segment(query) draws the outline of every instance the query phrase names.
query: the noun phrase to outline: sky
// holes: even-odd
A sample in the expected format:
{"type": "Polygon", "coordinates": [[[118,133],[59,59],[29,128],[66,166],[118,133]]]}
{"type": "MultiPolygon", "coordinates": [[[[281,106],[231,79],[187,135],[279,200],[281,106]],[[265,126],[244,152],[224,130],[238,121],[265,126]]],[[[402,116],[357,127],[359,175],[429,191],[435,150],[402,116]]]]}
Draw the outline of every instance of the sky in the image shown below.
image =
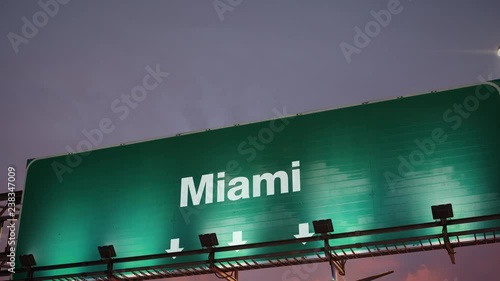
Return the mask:
{"type": "MultiPolygon", "coordinates": [[[[23,185],[26,159],[67,153],[85,139],[83,131],[97,128],[103,118],[116,115],[112,106],[126,104],[123,95],[142,83],[143,77],[151,71],[160,72],[155,84],[142,101],[130,105],[111,133],[105,135],[96,146],[101,147],[260,120],[276,117],[273,109],[280,108],[289,114],[355,105],[367,101],[428,92],[476,83],[482,78],[500,79],[500,58],[495,54],[500,42],[499,2],[495,0],[464,1],[386,0],[362,1],[259,1],[242,0],[188,1],[92,1],[62,0],[18,1],[0,1],[0,123],[4,132],[0,138],[0,158],[2,170],[14,165],[18,171],[17,184],[23,185]]],[[[495,265],[500,264],[500,248],[497,244],[457,249],[457,265],[451,265],[445,251],[394,256],[347,262],[348,281],[393,269],[397,273],[379,280],[393,281],[436,280],[499,280],[495,265]]],[[[241,280],[329,280],[328,265],[319,264],[306,274],[295,274],[290,267],[242,272],[241,280]]],[[[178,280],[219,280],[212,276],[198,276],[178,280]]],[[[6,182],[6,173],[0,173],[0,181],[6,182]]]]}

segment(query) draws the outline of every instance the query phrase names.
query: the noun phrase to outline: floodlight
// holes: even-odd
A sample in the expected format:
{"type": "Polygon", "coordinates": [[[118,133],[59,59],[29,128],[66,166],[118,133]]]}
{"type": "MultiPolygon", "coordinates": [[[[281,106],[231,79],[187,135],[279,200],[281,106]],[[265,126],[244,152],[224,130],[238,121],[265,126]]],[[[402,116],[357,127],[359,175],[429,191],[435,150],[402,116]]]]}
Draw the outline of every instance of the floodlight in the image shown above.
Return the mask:
{"type": "Polygon", "coordinates": [[[323,220],[313,221],[313,225],[315,233],[318,234],[324,234],[329,233],[334,231],[331,219],[327,219],[323,220]]]}
{"type": "Polygon", "coordinates": [[[105,246],[99,246],[98,249],[100,255],[102,259],[110,259],[117,256],[113,245],[107,245],[105,246]]]}
{"type": "Polygon", "coordinates": [[[500,47],[498,47],[497,51],[497,55],[500,56],[500,47]]]}
{"type": "Polygon", "coordinates": [[[436,205],[431,207],[433,218],[433,219],[438,220],[444,220],[448,218],[452,218],[454,216],[453,213],[452,204],[445,204],[441,205],[436,205]]]}
{"type": "Polygon", "coordinates": [[[217,236],[215,233],[212,233],[208,234],[200,234],[199,237],[202,247],[211,247],[219,245],[218,238],[217,240],[217,236]]]}
{"type": "Polygon", "coordinates": [[[33,254],[29,254],[25,255],[21,255],[20,257],[20,261],[22,266],[28,268],[36,265],[36,262],[34,257],[33,254]]]}

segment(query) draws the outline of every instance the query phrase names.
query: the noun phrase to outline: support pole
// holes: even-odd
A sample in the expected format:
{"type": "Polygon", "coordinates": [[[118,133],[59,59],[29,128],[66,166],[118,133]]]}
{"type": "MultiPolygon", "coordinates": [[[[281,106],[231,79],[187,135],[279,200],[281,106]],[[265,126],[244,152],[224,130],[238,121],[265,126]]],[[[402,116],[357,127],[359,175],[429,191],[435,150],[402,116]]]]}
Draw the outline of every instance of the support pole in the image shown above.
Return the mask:
{"type": "Polygon", "coordinates": [[[27,268],[28,271],[28,275],[27,279],[28,281],[32,281],[34,277],[34,273],[33,268],[29,267],[30,268],[27,268]]]}
{"type": "Polygon", "coordinates": [[[110,257],[109,259],[106,259],[107,263],[107,268],[106,273],[108,280],[112,280],[113,277],[114,279],[113,272],[113,261],[110,257]]]}
{"type": "Polygon", "coordinates": [[[208,247],[209,255],[208,257],[209,265],[210,270],[219,278],[224,279],[228,281],[238,281],[238,272],[234,270],[233,274],[228,273],[224,271],[223,271],[215,265],[215,253],[213,249],[213,247],[208,247]]]}
{"type": "Polygon", "coordinates": [[[325,256],[327,257],[330,265],[332,266],[337,270],[340,275],[344,276],[345,274],[345,266],[346,260],[340,259],[336,260],[330,251],[330,247],[328,239],[326,234],[322,234],[324,241],[325,256]]]}
{"type": "Polygon", "coordinates": [[[211,268],[211,269],[215,267],[215,253],[213,249],[213,247],[208,247],[209,254],[208,257],[209,264],[209,268],[211,268]]]}
{"type": "Polygon", "coordinates": [[[447,229],[447,220],[445,219],[441,219],[441,223],[443,227],[442,231],[445,248],[447,251],[450,257],[452,264],[456,264],[455,257],[455,253],[450,241],[447,229]]]}

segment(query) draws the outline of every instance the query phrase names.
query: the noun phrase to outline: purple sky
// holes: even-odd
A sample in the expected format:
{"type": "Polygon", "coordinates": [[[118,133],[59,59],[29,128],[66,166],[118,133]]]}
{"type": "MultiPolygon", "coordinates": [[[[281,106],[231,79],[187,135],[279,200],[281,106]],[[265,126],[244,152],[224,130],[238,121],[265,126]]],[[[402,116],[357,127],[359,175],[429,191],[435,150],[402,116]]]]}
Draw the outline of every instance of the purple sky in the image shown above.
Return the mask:
{"type": "MultiPolygon", "coordinates": [[[[15,164],[19,171],[18,184],[23,185],[25,160],[29,158],[67,153],[67,146],[74,148],[85,138],[82,131],[97,128],[101,119],[116,115],[111,108],[113,102],[142,82],[147,66],[171,73],[122,119],[117,121],[113,132],[105,135],[99,147],[205,129],[272,118],[274,107],[293,113],[358,104],[365,101],[420,93],[478,82],[478,77],[500,78],[500,59],[494,52],[499,44],[500,4],[499,0],[479,1],[450,0],[444,1],[407,0],[347,1],[261,1],[240,0],[192,1],[95,1],[42,0],[51,15],[45,18],[42,6],[36,1],[0,1],[0,95],[0,123],[4,132],[0,140],[0,159],[2,168],[15,164]],[[368,40],[355,40],[356,26],[365,33],[368,24],[368,40]],[[382,15],[374,26],[375,15],[382,15]],[[346,45],[352,54],[345,56],[346,45]]],[[[499,280],[496,266],[500,263],[500,245],[457,249],[457,265],[451,266],[445,251],[439,251],[348,262],[348,281],[393,269],[398,272],[381,280],[437,280],[499,280]]],[[[328,280],[329,268],[323,263],[307,276],[284,278],[284,273],[291,268],[243,272],[241,280],[328,280]]],[[[219,280],[204,276],[179,280],[219,280]]],[[[0,173],[0,182],[6,182],[6,173],[0,173]]]]}

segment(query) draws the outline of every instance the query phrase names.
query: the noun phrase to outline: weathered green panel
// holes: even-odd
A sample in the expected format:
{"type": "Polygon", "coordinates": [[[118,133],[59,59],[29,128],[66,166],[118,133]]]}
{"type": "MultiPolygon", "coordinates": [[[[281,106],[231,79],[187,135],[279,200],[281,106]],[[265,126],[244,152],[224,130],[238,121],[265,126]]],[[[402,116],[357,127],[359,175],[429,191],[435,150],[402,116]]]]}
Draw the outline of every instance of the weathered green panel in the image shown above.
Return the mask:
{"type": "MultiPolygon", "coordinates": [[[[180,238],[180,247],[189,250],[200,249],[198,234],[216,232],[221,245],[226,245],[233,240],[233,232],[241,231],[247,243],[289,239],[298,233],[298,224],[307,223],[319,219],[332,218],[336,233],[426,222],[432,221],[430,205],[453,203],[456,218],[500,213],[500,95],[495,87],[475,86],[462,88],[280,119],[96,150],[86,154],[69,155],[35,160],[29,166],[24,197],[17,255],[30,253],[35,255],[38,265],[49,265],[100,259],[96,246],[113,244],[119,257],[161,253],[170,248],[170,239],[180,238]],[[225,192],[229,190],[229,181],[236,177],[247,177],[252,184],[252,176],[283,171],[288,174],[289,192],[281,195],[278,180],[274,195],[267,197],[265,187],[261,188],[262,196],[253,198],[251,185],[248,199],[217,202],[217,173],[225,172],[225,192]],[[204,204],[205,196],[199,206],[180,207],[181,178],[193,177],[197,188],[202,175],[214,174],[214,204],[204,204]],[[79,155],[83,160],[59,181],[53,167],[55,162],[65,165],[79,155]],[[292,164],[300,160],[300,191],[292,192],[292,164]],[[248,139],[253,136],[260,137],[258,146],[252,148],[248,139]],[[410,173],[401,175],[399,168],[410,173]]],[[[238,256],[260,253],[266,249],[226,253],[221,256],[238,256]]],[[[172,260],[131,263],[125,266],[137,266],[166,263],[172,260]]],[[[74,273],[82,270],[67,269],[51,273],[74,273]]],[[[453,230],[466,230],[465,226],[454,226],[453,230]]],[[[178,257],[177,261],[190,259],[178,257]]]]}

